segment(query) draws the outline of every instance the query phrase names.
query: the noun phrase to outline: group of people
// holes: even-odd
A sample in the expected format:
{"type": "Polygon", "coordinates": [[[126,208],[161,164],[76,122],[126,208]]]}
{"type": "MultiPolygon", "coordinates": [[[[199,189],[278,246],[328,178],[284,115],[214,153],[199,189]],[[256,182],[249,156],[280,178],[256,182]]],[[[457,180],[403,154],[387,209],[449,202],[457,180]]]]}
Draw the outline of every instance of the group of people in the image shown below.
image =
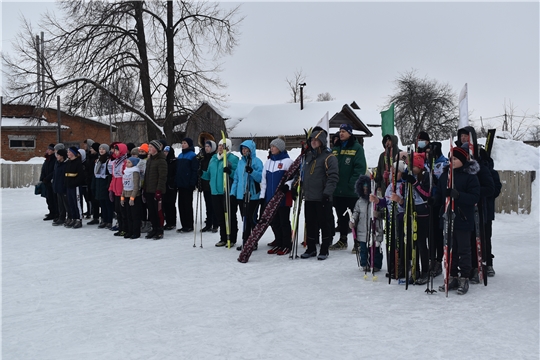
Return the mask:
{"type": "Polygon", "coordinates": [[[87,216],[93,219],[86,224],[116,231],[114,235],[137,240],[144,231],[147,239],[162,239],[165,229],[186,233],[194,231],[193,195],[199,192],[205,203],[206,219],[202,232],[220,232],[217,247],[234,246],[241,251],[264,209],[278,190],[285,194],[271,222],[274,239],[267,254],[286,255],[292,250],[291,211],[294,200],[304,200],[305,234],[305,251],[300,258],[326,260],[330,251],[347,250],[352,231],[353,244],[352,253],[358,253],[360,266],[365,270],[381,271],[383,258],[382,242],[393,242],[400,250],[398,254],[387,252],[389,277],[402,278],[407,268],[404,259],[411,259],[412,241],[403,247],[405,205],[411,195],[417,223],[417,239],[413,245],[419,254],[413,277],[417,284],[426,284],[429,275],[438,276],[442,273],[443,247],[443,214],[447,197],[454,201],[455,214],[449,289],[457,289],[461,295],[467,292],[469,281],[478,282],[474,213],[476,207],[480,208],[487,253],[487,276],[494,276],[491,249],[491,227],[494,216],[494,202],[501,189],[499,177],[487,152],[477,144],[475,130],[469,126],[460,130],[450,161],[442,154],[441,143],[432,142],[425,131],[418,134],[414,153],[408,154],[399,149],[397,135],[384,135],[382,143],[384,150],[374,171],[368,171],[363,146],[354,135],[351,125],[343,123],[328,145],[329,134],[322,128],[315,127],[307,140],[302,165],[296,176],[283,179],[294,160],[289,157],[284,137],[279,137],[270,142],[268,157],[264,162],[257,157],[255,141],[246,139],[237,149],[232,149],[231,139],[223,139],[217,143],[211,134],[203,133],[199,138],[200,153],[196,154],[192,138],[183,138],[179,155],[163,140],[155,140],[137,146],[119,142],[108,145],[86,140],[82,149],[51,144],[47,150],[40,180],[46,187],[49,212],[44,220],[53,220],[53,226],[82,228],[83,202],[87,203],[87,216]],[[242,221],[242,242],[236,247],[239,229],[238,210],[242,221]],[[371,244],[377,245],[373,260],[368,248],[371,244]],[[453,174],[452,187],[446,186],[449,173],[453,174]],[[177,206],[181,226],[177,229],[177,206]],[[239,150],[240,157],[233,154],[232,150],[239,150]]]}

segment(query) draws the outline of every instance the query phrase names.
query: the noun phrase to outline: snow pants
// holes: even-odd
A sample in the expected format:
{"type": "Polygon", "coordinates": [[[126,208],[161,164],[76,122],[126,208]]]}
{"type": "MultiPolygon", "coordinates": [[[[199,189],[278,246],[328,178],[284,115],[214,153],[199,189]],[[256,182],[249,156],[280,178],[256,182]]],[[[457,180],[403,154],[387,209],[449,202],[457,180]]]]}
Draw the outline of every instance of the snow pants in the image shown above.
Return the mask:
{"type": "Polygon", "coordinates": [[[333,196],[333,205],[336,210],[338,220],[337,221],[340,235],[340,239],[346,239],[349,232],[349,214],[344,214],[348,208],[353,210],[358,199],[359,198],[347,197],[341,197],[333,196]]]}
{"type": "Polygon", "coordinates": [[[307,253],[316,252],[316,246],[319,242],[319,231],[321,232],[322,240],[319,254],[328,255],[328,249],[332,241],[333,231],[332,233],[333,221],[332,210],[333,212],[332,202],[312,201],[306,201],[304,210],[306,227],[307,243],[307,253]]]}
{"type": "MultiPolygon", "coordinates": [[[[224,195],[212,195],[212,202],[215,213],[217,217],[217,221],[220,229],[220,241],[226,241],[227,239],[225,219],[225,204],[224,195]]],[[[230,212],[228,215],[230,223],[230,239],[231,243],[236,243],[237,239],[238,228],[237,215],[237,202],[235,197],[231,197],[230,212]]]]}
{"type": "Polygon", "coordinates": [[[454,229],[453,234],[452,253],[450,275],[453,276],[457,276],[460,272],[462,277],[469,277],[472,269],[471,264],[471,249],[470,240],[472,233],[471,231],[467,231],[457,230],[454,229]]]}

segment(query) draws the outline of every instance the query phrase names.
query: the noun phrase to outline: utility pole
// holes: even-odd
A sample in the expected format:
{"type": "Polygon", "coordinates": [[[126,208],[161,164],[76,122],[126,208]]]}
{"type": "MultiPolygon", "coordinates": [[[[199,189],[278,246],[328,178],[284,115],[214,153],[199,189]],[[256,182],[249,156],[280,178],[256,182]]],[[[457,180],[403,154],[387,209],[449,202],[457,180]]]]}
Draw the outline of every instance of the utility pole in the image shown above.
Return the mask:
{"type": "Polygon", "coordinates": [[[300,101],[301,109],[302,111],[304,107],[303,104],[303,89],[306,85],[305,81],[304,83],[298,84],[300,88],[300,101]]]}
{"type": "Polygon", "coordinates": [[[41,64],[41,84],[42,94],[41,92],[42,98],[42,102],[44,105],[45,99],[45,65],[44,44],[44,33],[42,30],[41,35],[41,52],[40,56],[41,64]]]}
{"type": "MultiPolygon", "coordinates": [[[[40,58],[41,60],[40,51],[40,44],[39,37],[37,34],[35,40],[36,52],[36,56],[37,68],[36,73],[37,71],[37,91],[38,99],[41,99],[41,63],[40,58]]],[[[39,106],[39,101],[38,103],[38,108],[39,106]]]]}
{"type": "Polygon", "coordinates": [[[62,142],[61,135],[61,118],[60,101],[60,97],[61,96],[57,95],[57,122],[58,126],[57,131],[57,143],[61,143],[62,142]]]}

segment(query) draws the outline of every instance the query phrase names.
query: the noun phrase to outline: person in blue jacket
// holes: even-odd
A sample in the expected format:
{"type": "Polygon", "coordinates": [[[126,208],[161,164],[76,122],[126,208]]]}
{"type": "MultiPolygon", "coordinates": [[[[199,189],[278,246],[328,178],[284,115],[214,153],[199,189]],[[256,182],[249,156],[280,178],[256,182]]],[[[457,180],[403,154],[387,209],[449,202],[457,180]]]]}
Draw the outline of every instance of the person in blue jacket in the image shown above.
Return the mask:
{"type": "Polygon", "coordinates": [[[199,164],[194,150],[193,141],[191,138],[184,138],[181,143],[182,148],[180,153],[177,158],[176,184],[178,191],[178,209],[180,217],[181,227],[177,232],[185,233],[192,232],[194,227],[193,210],[193,194],[197,181],[199,164]]]}
{"type": "MultiPolygon", "coordinates": [[[[256,216],[260,200],[260,185],[262,178],[263,163],[256,155],[256,150],[254,140],[245,140],[240,146],[241,157],[234,175],[234,179],[231,190],[231,197],[235,197],[238,203],[243,219],[243,232],[242,237],[244,245],[256,223],[256,216]]],[[[236,248],[242,250],[243,245],[236,248]]],[[[258,248],[255,245],[255,250],[258,248]]]]}

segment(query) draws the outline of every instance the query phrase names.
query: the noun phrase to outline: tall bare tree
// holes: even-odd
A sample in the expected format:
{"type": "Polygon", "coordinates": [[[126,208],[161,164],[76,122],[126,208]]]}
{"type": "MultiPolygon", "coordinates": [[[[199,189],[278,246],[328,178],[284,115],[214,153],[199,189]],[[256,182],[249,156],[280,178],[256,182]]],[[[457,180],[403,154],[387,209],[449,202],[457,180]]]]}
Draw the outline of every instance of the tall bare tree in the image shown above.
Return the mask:
{"type": "Polygon", "coordinates": [[[387,108],[394,102],[395,110],[395,125],[403,144],[411,144],[415,142],[417,134],[421,131],[427,131],[432,139],[445,139],[452,131],[454,134],[457,130],[459,115],[457,105],[457,97],[449,84],[442,84],[433,79],[423,78],[418,78],[414,69],[399,76],[395,81],[396,86],[394,94],[389,97],[387,108]]]}
{"type": "MultiPolygon", "coordinates": [[[[300,102],[300,84],[306,83],[307,76],[303,73],[302,69],[294,71],[293,77],[289,79],[287,76],[286,80],[290,93],[291,98],[289,102],[296,103],[300,102]]],[[[304,101],[308,100],[308,96],[306,94],[304,89],[303,91],[304,101]]]]}
{"type": "MultiPolygon", "coordinates": [[[[190,1],[116,1],[60,1],[60,7],[64,16],[60,19],[47,13],[39,27],[46,30],[45,55],[40,64],[45,73],[45,87],[42,92],[48,100],[61,93],[69,111],[83,114],[89,110],[89,104],[105,94],[124,109],[135,113],[147,120],[148,137],[153,138],[172,133],[172,116],[190,111],[202,100],[222,101],[225,97],[220,92],[224,86],[217,75],[221,69],[219,59],[225,55],[230,54],[236,45],[238,25],[242,19],[238,17],[238,8],[227,10],[221,9],[217,3],[190,1]],[[117,91],[117,83],[132,79],[135,85],[128,96],[117,91]],[[163,128],[156,124],[156,119],[166,119],[163,128]]],[[[16,57],[2,55],[9,81],[10,101],[35,101],[39,95],[35,83],[38,62],[31,27],[26,25],[26,34],[20,34],[16,45],[16,57]]]]}

